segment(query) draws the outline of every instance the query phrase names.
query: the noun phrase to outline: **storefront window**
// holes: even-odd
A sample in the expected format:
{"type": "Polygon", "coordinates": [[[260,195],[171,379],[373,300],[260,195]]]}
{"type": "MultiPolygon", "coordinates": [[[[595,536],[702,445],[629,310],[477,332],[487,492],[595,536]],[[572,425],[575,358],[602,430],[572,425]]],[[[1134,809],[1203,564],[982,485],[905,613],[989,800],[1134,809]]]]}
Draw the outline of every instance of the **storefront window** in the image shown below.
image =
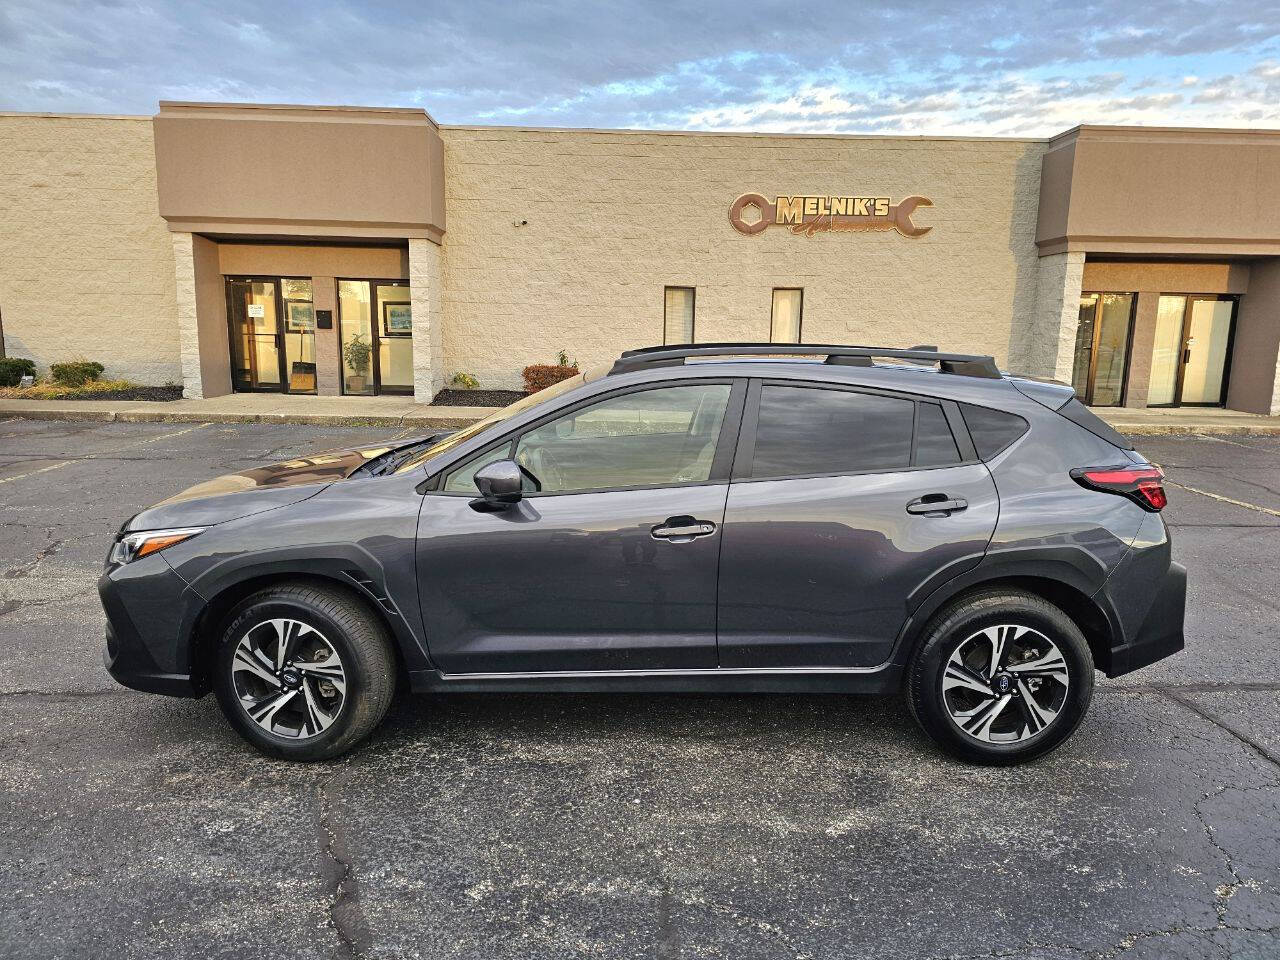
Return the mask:
{"type": "Polygon", "coordinates": [[[1072,382],[1077,393],[1086,403],[1096,406],[1117,406],[1122,403],[1133,313],[1136,293],[1085,293],[1081,298],[1076,336],[1072,382]]]}
{"type": "Polygon", "coordinates": [[[409,286],[405,284],[392,284],[378,283],[376,287],[378,310],[378,340],[379,380],[381,392],[398,393],[411,393],[413,389],[412,317],[409,286]]]}
{"type": "Polygon", "coordinates": [[[803,288],[774,288],[773,293],[770,341],[774,343],[800,343],[803,305],[803,288]]]}
{"type": "Polygon", "coordinates": [[[1228,356],[1236,304],[1235,298],[1212,295],[1165,295],[1160,297],[1152,353],[1151,376],[1148,397],[1148,405],[1220,405],[1224,400],[1228,356]]]}
{"type": "Polygon", "coordinates": [[[347,280],[338,280],[338,297],[340,317],[342,370],[343,374],[343,393],[349,395],[371,395],[374,391],[373,366],[373,335],[371,319],[371,291],[369,281],[347,280]]]}
{"type": "Polygon", "coordinates": [[[349,395],[371,395],[377,393],[411,394],[413,390],[413,361],[411,289],[406,281],[338,280],[338,298],[340,322],[343,393],[349,395]]]}
{"type": "Polygon", "coordinates": [[[285,278],[280,281],[283,306],[283,332],[288,390],[292,393],[316,393],[315,325],[312,283],[310,279],[285,278]]]}
{"type": "Polygon", "coordinates": [[[694,342],[695,287],[673,287],[669,286],[664,288],[664,344],[690,344],[694,342]]]}

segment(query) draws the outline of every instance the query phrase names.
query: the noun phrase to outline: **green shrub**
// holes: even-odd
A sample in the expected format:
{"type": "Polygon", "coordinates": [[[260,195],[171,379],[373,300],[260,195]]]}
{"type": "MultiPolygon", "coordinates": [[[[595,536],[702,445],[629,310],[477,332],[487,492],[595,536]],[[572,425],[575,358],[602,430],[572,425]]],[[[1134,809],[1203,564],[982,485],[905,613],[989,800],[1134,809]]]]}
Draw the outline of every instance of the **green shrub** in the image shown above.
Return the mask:
{"type": "Polygon", "coordinates": [[[464,372],[459,372],[454,374],[450,381],[453,386],[459,389],[468,390],[473,390],[479,387],[479,381],[475,376],[464,372]]]}
{"type": "Polygon", "coordinates": [[[14,387],[19,385],[22,376],[34,376],[36,371],[35,363],[31,360],[26,358],[11,357],[9,358],[0,358],[0,387],[14,387]]]}
{"type": "Polygon", "coordinates": [[[102,364],[95,361],[83,360],[73,360],[68,362],[52,364],[50,368],[52,379],[57,383],[68,386],[80,386],[99,379],[105,368],[102,364]]]}

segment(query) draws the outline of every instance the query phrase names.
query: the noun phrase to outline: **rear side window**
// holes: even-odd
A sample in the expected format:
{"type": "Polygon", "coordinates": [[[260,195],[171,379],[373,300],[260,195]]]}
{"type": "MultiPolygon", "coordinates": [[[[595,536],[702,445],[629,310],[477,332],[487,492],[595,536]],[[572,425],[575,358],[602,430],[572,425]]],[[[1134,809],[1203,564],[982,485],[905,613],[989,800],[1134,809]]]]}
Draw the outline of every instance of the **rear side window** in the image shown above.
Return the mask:
{"type": "Polygon", "coordinates": [[[987,408],[960,403],[960,408],[978,454],[983,461],[988,460],[997,455],[1025,433],[1029,427],[1028,422],[1020,416],[987,408]]]}
{"type": "Polygon", "coordinates": [[[911,469],[913,434],[916,442],[915,466],[940,466],[962,460],[942,409],[938,404],[855,392],[804,387],[768,385],[762,386],[751,473],[753,479],[911,469]]]}
{"type": "Polygon", "coordinates": [[[920,467],[941,466],[960,462],[961,458],[957,445],[942,408],[936,403],[920,402],[916,427],[916,448],[914,465],[920,467]]]}

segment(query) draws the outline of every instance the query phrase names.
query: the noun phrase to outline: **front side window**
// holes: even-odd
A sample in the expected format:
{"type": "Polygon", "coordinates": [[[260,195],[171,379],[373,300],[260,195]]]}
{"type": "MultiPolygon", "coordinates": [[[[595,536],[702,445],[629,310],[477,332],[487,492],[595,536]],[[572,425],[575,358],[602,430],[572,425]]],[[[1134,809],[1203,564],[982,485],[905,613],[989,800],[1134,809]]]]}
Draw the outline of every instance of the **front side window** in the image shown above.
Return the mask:
{"type": "Polygon", "coordinates": [[[728,384],[694,384],[654,389],[613,397],[583,408],[525,433],[516,444],[515,460],[536,478],[543,493],[559,493],[630,487],[661,486],[708,481],[731,389],[728,384]]]}

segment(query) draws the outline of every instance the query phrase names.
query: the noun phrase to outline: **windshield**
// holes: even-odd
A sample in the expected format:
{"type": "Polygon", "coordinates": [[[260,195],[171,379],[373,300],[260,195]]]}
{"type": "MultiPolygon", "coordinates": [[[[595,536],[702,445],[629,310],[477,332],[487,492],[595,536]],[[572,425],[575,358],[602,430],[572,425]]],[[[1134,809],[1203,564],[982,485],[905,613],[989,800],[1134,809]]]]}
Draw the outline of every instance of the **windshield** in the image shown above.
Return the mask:
{"type": "Polygon", "coordinates": [[[580,386],[597,378],[604,372],[604,368],[593,368],[521,399],[496,411],[478,422],[436,443],[419,450],[395,469],[396,474],[411,472],[428,460],[447,452],[470,439],[503,423],[516,415],[554,399],[580,386]]]}

